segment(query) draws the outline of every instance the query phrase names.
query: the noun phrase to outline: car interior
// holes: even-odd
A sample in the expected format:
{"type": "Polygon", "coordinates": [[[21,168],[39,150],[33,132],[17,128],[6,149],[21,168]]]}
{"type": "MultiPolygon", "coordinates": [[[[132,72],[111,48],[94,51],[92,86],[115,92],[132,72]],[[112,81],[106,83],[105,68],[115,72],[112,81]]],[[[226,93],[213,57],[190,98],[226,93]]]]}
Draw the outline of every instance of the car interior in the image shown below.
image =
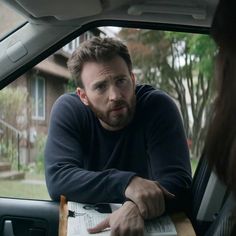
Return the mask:
{"type": "MultiPolygon", "coordinates": [[[[82,0],[78,1],[70,0],[53,0],[49,1],[43,0],[3,0],[4,4],[22,16],[26,20],[14,30],[0,38],[0,89],[4,88],[13,82],[19,77],[33,67],[80,35],[89,30],[94,28],[107,26],[159,30],[166,30],[176,32],[187,32],[203,34],[209,34],[209,31],[218,0],[122,0],[118,1],[112,0],[82,0]]],[[[58,235],[59,216],[59,203],[48,200],[41,200],[23,199],[8,197],[2,197],[0,192],[0,235],[5,236],[24,236],[28,235],[37,236],[54,236],[58,235]]],[[[197,235],[214,235],[214,231],[225,213],[234,206],[234,202],[226,186],[222,184],[212,170],[210,170],[202,152],[197,168],[194,175],[192,187],[192,207],[188,216],[190,219],[197,235]]]]}

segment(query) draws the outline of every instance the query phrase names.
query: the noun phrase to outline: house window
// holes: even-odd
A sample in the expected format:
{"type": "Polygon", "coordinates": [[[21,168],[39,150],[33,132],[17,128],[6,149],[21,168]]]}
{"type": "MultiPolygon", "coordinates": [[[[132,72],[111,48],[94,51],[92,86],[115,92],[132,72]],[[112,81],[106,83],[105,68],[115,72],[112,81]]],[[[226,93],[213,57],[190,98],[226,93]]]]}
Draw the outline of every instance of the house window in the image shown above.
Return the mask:
{"type": "Polygon", "coordinates": [[[77,37],[77,38],[73,40],[69,43],[63,47],[64,48],[62,49],[70,54],[72,54],[74,50],[78,47],[79,47],[80,41],[80,37],[77,37]]]}
{"type": "Polygon", "coordinates": [[[64,46],[63,49],[66,52],[70,54],[72,54],[75,49],[78,48],[81,42],[82,41],[87,40],[93,37],[94,36],[92,32],[88,31],[86,32],[85,32],[82,38],[80,37],[78,37],[73,40],[69,43],[64,46]]]}
{"type": "Polygon", "coordinates": [[[34,119],[41,120],[45,120],[45,80],[43,77],[39,76],[36,76],[32,78],[31,83],[31,89],[32,107],[32,118],[34,119]]]}
{"type": "Polygon", "coordinates": [[[85,33],[85,40],[87,40],[91,39],[94,35],[89,31],[88,31],[86,32],[85,33]]]}

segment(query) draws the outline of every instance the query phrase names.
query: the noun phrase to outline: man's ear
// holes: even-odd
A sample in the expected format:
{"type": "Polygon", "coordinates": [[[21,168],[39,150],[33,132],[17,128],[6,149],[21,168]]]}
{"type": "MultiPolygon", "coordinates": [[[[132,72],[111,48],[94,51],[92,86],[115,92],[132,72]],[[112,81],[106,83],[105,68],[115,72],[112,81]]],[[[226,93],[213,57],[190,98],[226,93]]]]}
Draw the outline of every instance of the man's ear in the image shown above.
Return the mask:
{"type": "Polygon", "coordinates": [[[136,78],[133,72],[131,72],[131,78],[134,88],[136,84],[136,78]]]}
{"type": "Polygon", "coordinates": [[[81,100],[86,106],[89,105],[87,97],[85,90],[79,87],[76,89],[77,96],[78,95],[79,96],[81,100]]]}

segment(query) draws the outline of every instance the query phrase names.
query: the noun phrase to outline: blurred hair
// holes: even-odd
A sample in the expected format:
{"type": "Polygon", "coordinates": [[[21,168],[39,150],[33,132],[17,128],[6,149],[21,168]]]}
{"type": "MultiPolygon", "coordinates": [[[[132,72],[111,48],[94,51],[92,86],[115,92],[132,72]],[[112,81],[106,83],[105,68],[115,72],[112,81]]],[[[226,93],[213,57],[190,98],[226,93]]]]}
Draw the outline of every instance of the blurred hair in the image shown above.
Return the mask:
{"type": "Polygon", "coordinates": [[[236,45],[235,47],[236,31],[236,1],[234,0],[220,0],[218,5],[216,9],[212,24],[211,30],[211,34],[213,38],[219,47],[220,49],[234,51],[235,53],[236,45]]]}
{"type": "Polygon", "coordinates": [[[132,63],[128,49],[126,45],[125,45],[119,40],[112,38],[104,38],[94,37],[89,40],[84,42],[74,51],[67,64],[69,70],[76,82],[76,85],[82,88],[84,87],[81,77],[81,73],[83,68],[83,65],[88,62],[96,62],[100,63],[107,62],[114,58],[114,57],[119,56],[125,61],[128,67],[130,74],[132,70],[132,63]]]}
{"type": "Polygon", "coordinates": [[[206,155],[210,166],[214,168],[219,177],[233,192],[236,197],[236,116],[236,44],[236,9],[235,0],[221,0],[218,5],[215,14],[212,25],[211,34],[218,46],[219,50],[216,60],[215,76],[217,89],[217,95],[215,101],[213,115],[209,127],[205,145],[206,155]]]}

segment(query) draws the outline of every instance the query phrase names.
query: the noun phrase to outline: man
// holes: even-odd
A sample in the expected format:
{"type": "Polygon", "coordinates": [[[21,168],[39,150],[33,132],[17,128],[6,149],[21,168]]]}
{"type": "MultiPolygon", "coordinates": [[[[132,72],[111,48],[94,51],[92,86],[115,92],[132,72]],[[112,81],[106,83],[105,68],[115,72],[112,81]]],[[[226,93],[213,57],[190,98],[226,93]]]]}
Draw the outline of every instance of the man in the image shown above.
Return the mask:
{"type": "Polygon", "coordinates": [[[126,46],[119,41],[111,38],[95,38],[82,44],[73,54],[68,63],[69,70],[77,82],[78,87],[75,94],[67,94],[60,97],[55,104],[52,111],[48,138],[45,152],[46,162],[46,178],[48,189],[52,199],[58,200],[60,195],[65,195],[69,200],[88,203],[107,202],[124,202],[123,206],[110,217],[89,232],[96,233],[107,227],[111,227],[111,235],[143,235],[143,229],[144,219],[149,219],[161,215],[166,210],[182,210],[187,206],[189,189],[191,182],[191,171],[187,145],[180,116],[175,104],[166,94],[146,85],[135,85],[135,77],[132,71],[132,63],[126,46]]]}

